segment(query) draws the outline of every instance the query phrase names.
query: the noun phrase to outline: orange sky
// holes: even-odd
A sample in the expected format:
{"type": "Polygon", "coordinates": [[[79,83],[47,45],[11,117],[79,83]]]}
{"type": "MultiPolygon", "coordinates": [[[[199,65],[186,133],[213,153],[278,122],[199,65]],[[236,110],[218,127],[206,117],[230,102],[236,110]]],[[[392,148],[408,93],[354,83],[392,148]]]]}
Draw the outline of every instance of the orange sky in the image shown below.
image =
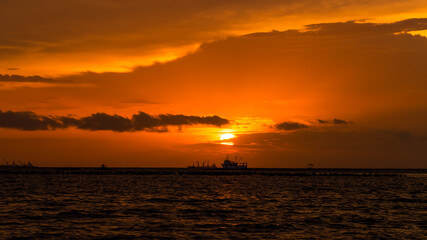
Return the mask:
{"type": "Polygon", "coordinates": [[[427,168],[427,94],[425,62],[427,58],[427,3],[423,1],[285,1],[143,1],[91,1],[32,2],[4,1],[0,4],[0,157],[10,161],[31,161],[40,166],[98,166],[104,163],[108,166],[183,167],[195,161],[221,162],[227,153],[241,154],[251,167],[306,167],[309,162],[318,167],[340,167],[427,168]],[[223,133],[232,133],[235,137],[227,140],[219,141],[223,133]]]}

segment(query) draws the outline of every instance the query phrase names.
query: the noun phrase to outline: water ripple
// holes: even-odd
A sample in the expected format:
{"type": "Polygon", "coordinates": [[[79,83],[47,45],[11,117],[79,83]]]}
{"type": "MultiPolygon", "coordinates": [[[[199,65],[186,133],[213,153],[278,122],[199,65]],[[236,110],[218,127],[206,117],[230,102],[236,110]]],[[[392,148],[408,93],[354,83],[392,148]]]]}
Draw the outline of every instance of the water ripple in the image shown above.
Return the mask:
{"type": "Polygon", "coordinates": [[[427,207],[427,186],[425,177],[400,177],[392,176],[370,177],[344,176],[253,176],[153,175],[31,175],[7,174],[0,179],[0,239],[156,239],[160,238],[171,239],[201,238],[218,239],[230,238],[241,239],[255,238],[264,239],[325,239],[338,237],[345,238],[421,239],[427,237],[427,207]]]}

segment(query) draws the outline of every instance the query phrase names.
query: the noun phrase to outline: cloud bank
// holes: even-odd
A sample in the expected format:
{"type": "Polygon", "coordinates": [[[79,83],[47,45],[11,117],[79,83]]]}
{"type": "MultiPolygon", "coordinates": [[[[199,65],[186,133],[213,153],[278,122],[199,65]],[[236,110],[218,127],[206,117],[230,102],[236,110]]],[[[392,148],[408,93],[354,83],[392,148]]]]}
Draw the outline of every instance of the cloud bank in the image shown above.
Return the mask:
{"type": "MultiPolygon", "coordinates": [[[[275,125],[273,126],[278,130],[290,131],[297,130],[306,129],[313,126],[314,125],[309,125],[302,123],[290,121],[284,121],[286,122],[282,122],[275,125]]],[[[312,124],[315,123],[323,125],[325,124],[342,125],[348,124],[351,122],[340,119],[335,118],[331,120],[327,120],[317,119],[316,122],[312,122],[312,124]]]]}
{"type": "Polygon", "coordinates": [[[111,115],[104,113],[96,113],[86,117],[79,118],[75,118],[63,116],[59,117],[47,116],[41,116],[29,111],[16,112],[10,111],[0,111],[0,127],[5,128],[9,128],[28,131],[35,130],[47,130],[62,129],[70,127],[75,127],[79,129],[92,131],[103,130],[107,130],[119,132],[148,131],[163,132],[168,131],[167,126],[185,126],[201,124],[219,127],[223,125],[229,124],[229,120],[216,116],[194,116],[166,114],[161,114],[157,116],[152,115],[142,112],[135,114],[130,118],[117,115],[111,115]]]}
{"type": "Polygon", "coordinates": [[[308,125],[296,122],[292,122],[288,121],[289,122],[283,122],[276,125],[276,128],[279,130],[297,130],[301,129],[308,128],[308,125]]]}
{"type": "Polygon", "coordinates": [[[51,78],[47,78],[35,75],[33,76],[28,76],[14,75],[10,75],[6,74],[4,75],[0,74],[0,82],[48,82],[48,83],[53,82],[55,81],[51,78]]]}
{"type": "Polygon", "coordinates": [[[331,120],[327,120],[317,119],[317,123],[322,124],[333,124],[337,125],[344,124],[349,124],[350,122],[340,119],[335,119],[337,118],[331,120]]]}
{"type": "MultiPolygon", "coordinates": [[[[424,0],[379,0],[365,1],[343,0],[338,1],[322,0],[261,0],[234,1],[228,0],[189,0],[184,2],[168,0],[122,1],[106,0],[102,1],[96,0],[85,1],[77,0],[50,1],[46,0],[32,1],[5,1],[0,1],[0,30],[3,34],[0,40],[0,65],[4,69],[17,66],[21,70],[13,70],[21,73],[31,67],[33,72],[43,68],[55,72],[59,71],[57,59],[61,59],[61,63],[79,71],[98,68],[97,61],[116,69],[124,64],[116,60],[126,58],[131,60],[144,58],[160,60],[168,49],[192,46],[228,36],[267,30],[299,27],[308,23],[309,19],[324,22],[330,21],[332,15],[335,20],[375,18],[405,13],[417,13],[427,6],[424,0]],[[27,61],[33,57],[39,61],[27,61]]],[[[418,13],[409,16],[424,16],[418,13]]]]}

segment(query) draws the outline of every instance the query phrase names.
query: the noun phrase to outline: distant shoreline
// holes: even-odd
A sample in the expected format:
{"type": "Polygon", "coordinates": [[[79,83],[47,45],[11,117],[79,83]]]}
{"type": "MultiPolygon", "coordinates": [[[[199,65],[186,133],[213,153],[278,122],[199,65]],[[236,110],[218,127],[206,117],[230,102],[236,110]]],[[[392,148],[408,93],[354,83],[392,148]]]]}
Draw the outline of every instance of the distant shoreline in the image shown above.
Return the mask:
{"type": "Polygon", "coordinates": [[[33,167],[29,168],[23,167],[4,168],[4,167],[0,169],[0,174],[41,174],[45,175],[52,174],[103,175],[190,175],[257,175],[280,176],[406,176],[406,174],[427,174],[427,169],[417,169],[373,168],[287,168],[252,168],[236,170],[234,169],[224,169],[220,168],[214,169],[202,169],[180,168],[160,168],[130,167],[116,167],[112,168],[106,167],[102,168],[98,167],[33,167]]]}

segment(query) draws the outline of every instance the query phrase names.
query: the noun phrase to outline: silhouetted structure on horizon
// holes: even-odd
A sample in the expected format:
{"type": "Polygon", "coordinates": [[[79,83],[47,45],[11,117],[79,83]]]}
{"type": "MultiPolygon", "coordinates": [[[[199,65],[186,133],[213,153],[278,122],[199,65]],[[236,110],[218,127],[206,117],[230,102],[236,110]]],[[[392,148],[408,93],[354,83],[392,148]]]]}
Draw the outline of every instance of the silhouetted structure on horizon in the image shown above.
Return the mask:
{"type": "Polygon", "coordinates": [[[194,161],[193,163],[190,167],[189,165],[188,168],[193,169],[215,169],[217,168],[215,164],[209,165],[209,161],[207,161],[206,167],[205,165],[206,161],[203,162],[201,166],[200,165],[198,161],[196,161],[197,165],[194,164],[194,161]]]}
{"type": "Polygon", "coordinates": [[[20,161],[20,163],[18,164],[14,163],[16,162],[14,161],[13,160],[11,164],[3,158],[3,162],[6,164],[0,165],[0,168],[33,168],[37,166],[33,165],[29,160],[27,163],[24,163],[20,161]]]}
{"type": "MultiPolygon", "coordinates": [[[[237,156],[235,156],[235,160],[234,161],[229,159],[229,155],[227,155],[226,159],[224,161],[221,165],[222,165],[223,169],[247,169],[247,162],[241,162],[237,160],[237,156]]],[[[242,158],[241,156],[239,160],[242,160],[242,158]]]]}

